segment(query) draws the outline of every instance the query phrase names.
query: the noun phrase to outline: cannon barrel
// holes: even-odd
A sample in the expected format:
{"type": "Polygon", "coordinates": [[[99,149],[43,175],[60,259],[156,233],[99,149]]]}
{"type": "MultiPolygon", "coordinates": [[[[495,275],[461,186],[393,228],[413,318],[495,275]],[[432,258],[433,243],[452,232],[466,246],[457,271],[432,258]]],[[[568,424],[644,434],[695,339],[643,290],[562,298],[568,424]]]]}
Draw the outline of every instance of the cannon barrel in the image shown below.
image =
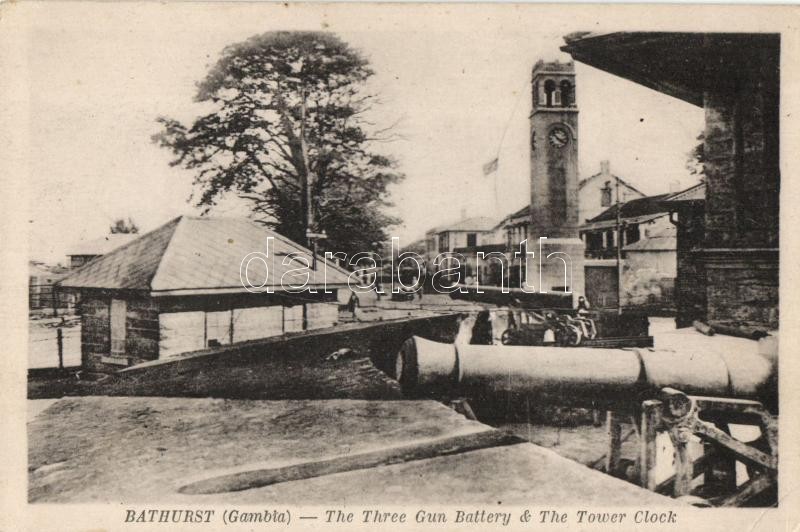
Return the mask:
{"type": "Polygon", "coordinates": [[[777,363],[757,353],[734,352],[722,353],[704,352],[682,352],[641,348],[615,349],[524,346],[475,345],[458,342],[450,345],[413,336],[404,342],[395,359],[396,376],[406,391],[417,391],[437,385],[479,387],[495,392],[539,393],[566,399],[572,403],[588,403],[596,400],[614,402],[630,402],[666,387],[676,388],[688,394],[771,400],[775,399],[777,363]]]}

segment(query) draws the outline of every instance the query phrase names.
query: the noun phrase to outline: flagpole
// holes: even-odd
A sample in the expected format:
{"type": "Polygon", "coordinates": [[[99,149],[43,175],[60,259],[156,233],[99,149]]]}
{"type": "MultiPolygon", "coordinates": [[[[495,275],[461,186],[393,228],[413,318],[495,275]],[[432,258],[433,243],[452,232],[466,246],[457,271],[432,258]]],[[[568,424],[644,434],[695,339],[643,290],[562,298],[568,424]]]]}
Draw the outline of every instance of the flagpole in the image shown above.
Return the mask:
{"type": "Polygon", "coordinates": [[[498,161],[497,166],[498,166],[494,173],[493,180],[494,178],[494,190],[495,208],[495,212],[499,212],[498,186],[497,180],[498,182],[497,176],[499,172],[499,153],[496,159],[498,161]]]}

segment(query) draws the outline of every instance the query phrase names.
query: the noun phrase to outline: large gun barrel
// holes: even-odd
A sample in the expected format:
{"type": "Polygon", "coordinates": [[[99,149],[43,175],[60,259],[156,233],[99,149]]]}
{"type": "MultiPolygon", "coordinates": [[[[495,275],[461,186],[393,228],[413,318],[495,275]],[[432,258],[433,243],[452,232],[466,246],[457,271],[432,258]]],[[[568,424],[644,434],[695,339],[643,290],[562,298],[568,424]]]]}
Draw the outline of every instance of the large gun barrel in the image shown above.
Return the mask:
{"type": "Polygon", "coordinates": [[[493,392],[538,393],[562,398],[571,403],[589,403],[597,400],[611,402],[630,402],[666,387],[676,388],[688,394],[740,398],[756,398],[768,401],[776,399],[777,362],[756,353],[735,352],[721,353],[703,352],[681,352],[643,348],[615,349],[485,345],[475,345],[459,342],[447,344],[412,336],[403,344],[395,359],[396,376],[407,391],[418,391],[437,384],[480,387],[493,392]]]}

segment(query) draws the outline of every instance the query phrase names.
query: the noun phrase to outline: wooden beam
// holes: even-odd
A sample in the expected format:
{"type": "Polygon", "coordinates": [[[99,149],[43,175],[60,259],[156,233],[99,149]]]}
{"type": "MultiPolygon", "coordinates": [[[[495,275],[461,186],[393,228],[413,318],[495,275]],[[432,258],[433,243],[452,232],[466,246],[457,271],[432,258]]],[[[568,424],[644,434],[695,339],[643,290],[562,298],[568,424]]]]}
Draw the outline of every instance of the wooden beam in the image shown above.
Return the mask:
{"type": "Polygon", "coordinates": [[[673,496],[677,498],[691,493],[691,483],[694,477],[694,468],[688,450],[688,444],[690,432],[684,428],[674,427],[670,429],[669,434],[674,448],[675,458],[675,471],[673,491],[673,496]]]}
{"type": "Polygon", "coordinates": [[[716,501],[718,506],[727,507],[739,507],[766,490],[774,486],[776,482],[775,478],[768,475],[761,475],[749,480],[740,486],[738,490],[733,494],[716,501]]]}
{"type": "MultiPolygon", "coordinates": [[[[705,472],[706,470],[715,458],[719,455],[712,449],[693,462],[692,467],[692,478],[694,478],[705,472]]],[[[674,491],[675,475],[673,475],[659,483],[655,489],[656,493],[667,494],[674,491]]]]}
{"type": "Polygon", "coordinates": [[[621,438],[621,427],[618,415],[614,412],[609,410],[606,414],[606,428],[608,440],[608,446],[605,463],[605,470],[607,474],[615,474],[618,468],[620,460],[622,439],[621,438]]]}
{"type": "Polygon", "coordinates": [[[640,479],[642,487],[654,491],[657,486],[655,476],[655,471],[657,450],[656,439],[658,429],[661,423],[662,402],[657,400],[648,400],[643,403],[643,407],[640,434],[641,434],[640,449],[640,479]]]}
{"type": "Polygon", "coordinates": [[[691,430],[701,438],[713,442],[726,448],[740,460],[748,464],[763,467],[777,472],[777,458],[767,454],[751,446],[736,439],[719,429],[709,423],[698,420],[692,424],[691,430]]]}
{"type": "Polygon", "coordinates": [[[184,494],[210,494],[245,490],[263,487],[279,483],[311,478],[345,472],[463,453],[482,449],[512,445],[526,441],[505,431],[490,430],[472,434],[439,439],[423,443],[387,448],[376,451],[339,456],[324,460],[303,463],[271,469],[259,469],[208,478],[182,486],[178,491],[184,494]]]}

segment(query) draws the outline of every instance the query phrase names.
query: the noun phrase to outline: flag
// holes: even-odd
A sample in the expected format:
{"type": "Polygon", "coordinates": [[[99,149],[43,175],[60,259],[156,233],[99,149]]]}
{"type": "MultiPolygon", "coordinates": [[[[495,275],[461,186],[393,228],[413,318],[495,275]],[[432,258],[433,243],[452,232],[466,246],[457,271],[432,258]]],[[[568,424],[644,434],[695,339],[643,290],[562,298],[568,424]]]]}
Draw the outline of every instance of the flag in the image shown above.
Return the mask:
{"type": "Polygon", "coordinates": [[[491,161],[483,166],[483,172],[485,176],[487,176],[497,171],[499,163],[499,159],[496,157],[491,161]]]}

